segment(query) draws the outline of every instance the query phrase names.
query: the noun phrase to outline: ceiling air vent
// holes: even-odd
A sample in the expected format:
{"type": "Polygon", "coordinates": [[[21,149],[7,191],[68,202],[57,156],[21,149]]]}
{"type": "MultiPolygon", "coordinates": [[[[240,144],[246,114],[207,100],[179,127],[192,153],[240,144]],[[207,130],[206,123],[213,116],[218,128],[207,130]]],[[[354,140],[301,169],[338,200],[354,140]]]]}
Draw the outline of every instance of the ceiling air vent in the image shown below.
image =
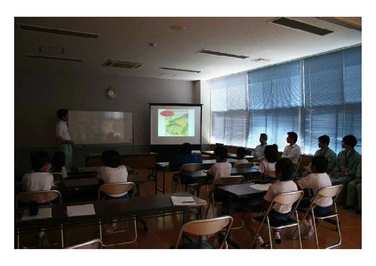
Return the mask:
{"type": "Polygon", "coordinates": [[[315,26],[309,24],[283,17],[272,21],[273,24],[281,25],[286,27],[295,29],[311,33],[322,36],[333,32],[333,31],[315,26]]]}
{"type": "Polygon", "coordinates": [[[240,55],[233,54],[220,52],[206,49],[202,49],[204,50],[199,51],[199,53],[212,55],[217,56],[231,57],[233,58],[244,59],[248,58],[248,56],[240,55]]]}
{"type": "Polygon", "coordinates": [[[201,72],[202,71],[194,70],[186,69],[174,68],[166,67],[162,67],[159,69],[166,70],[175,71],[184,72],[193,73],[197,73],[197,74],[201,72]]]}
{"type": "Polygon", "coordinates": [[[141,65],[143,64],[139,63],[126,61],[117,60],[107,59],[103,64],[103,66],[110,67],[115,67],[129,69],[137,69],[143,66],[141,65]]]}
{"type": "Polygon", "coordinates": [[[26,54],[25,56],[30,58],[45,59],[61,61],[79,62],[83,62],[83,60],[78,58],[74,58],[61,56],[57,56],[43,55],[35,54],[37,55],[30,54],[26,54]]]}
{"type": "Polygon", "coordinates": [[[62,35],[72,36],[86,38],[98,38],[99,36],[98,34],[94,33],[82,32],[69,30],[67,29],[56,28],[52,28],[41,26],[34,25],[20,24],[19,27],[24,30],[33,31],[43,32],[48,33],[62,35]]]}

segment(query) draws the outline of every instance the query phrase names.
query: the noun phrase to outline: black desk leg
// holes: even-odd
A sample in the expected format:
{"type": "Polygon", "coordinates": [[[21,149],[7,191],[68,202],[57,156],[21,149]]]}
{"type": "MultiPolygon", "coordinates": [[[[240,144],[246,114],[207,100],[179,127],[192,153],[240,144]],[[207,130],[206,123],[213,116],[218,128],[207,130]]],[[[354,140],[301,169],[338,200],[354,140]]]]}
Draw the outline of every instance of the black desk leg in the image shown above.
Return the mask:
{"type": "Polygon", "coordinates": [[[158,171],[156,168],[155,173],[155,194],[159,193],[158,192],[158,171]]]}
{"type": "Polygon", "coordinates": [[[64,231],[63,224],[61,224],[60,232],[61,238],[61,248],[64,248],[64,231]]]}
{"type": "Polygon", "coordinates": [[[162,187],[163,194],[165,194],[165,190],[166,176],[166,172],[164,169],[163,174],[163,189],[162,187]]]}

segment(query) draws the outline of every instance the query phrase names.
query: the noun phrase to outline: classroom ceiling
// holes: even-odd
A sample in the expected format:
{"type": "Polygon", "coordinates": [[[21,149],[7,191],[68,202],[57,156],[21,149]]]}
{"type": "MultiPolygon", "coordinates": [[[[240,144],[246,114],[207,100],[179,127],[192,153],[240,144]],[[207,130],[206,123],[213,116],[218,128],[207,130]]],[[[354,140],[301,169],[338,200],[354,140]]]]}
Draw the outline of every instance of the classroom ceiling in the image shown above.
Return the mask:
{"type": "Polygon", "coordinates": [[[114,18],[106,17],[44,17],[40,18],[22,17],[15,19],[15,58],[16,68],[29,69],[27,68],[71,69],[79,71],[100,71],[130,76],[185,80],[204,80],[261,67],[346,47],[361,44],[361,18],[309,18],[305,17],[289,18],[318,27],[327,29],[334,32],[322,36],[270,23],[277,17],[178,17],[118,17],[114,18]],[[140,67],[131,69],[103,66],[107,59],[139,63],[140,67]],[[202,49],[213,50],[219,52],[247,56],[245,59],[199,53],[202,49]],[[54,29],[97,34],[98,38],[85,38],[75,35],[66,35],[54,29]],[[30,25],[52,29],[52,32],[30,30],[21,26],[30,25]],[[59,57],[76,59],[82,62],[45,59],[49,57],[59,57]],[[199,71],[199,73],[175,71],[160,68],[172,68],[199,71]]]}

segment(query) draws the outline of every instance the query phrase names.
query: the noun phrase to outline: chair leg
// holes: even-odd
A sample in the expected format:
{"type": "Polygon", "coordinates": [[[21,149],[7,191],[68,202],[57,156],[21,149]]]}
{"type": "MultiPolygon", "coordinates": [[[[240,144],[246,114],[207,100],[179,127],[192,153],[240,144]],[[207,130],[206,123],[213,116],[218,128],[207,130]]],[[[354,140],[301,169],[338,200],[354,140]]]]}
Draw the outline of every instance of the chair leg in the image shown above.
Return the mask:
{"type": "Polygon", "coordinates": [[[17,249],[21,248],[20,247],[20,233],[18,228],[17,230],[17,249]]]}
{"type": "Polygon", "coordinates": [[[295,214],[297,222],[298,233],[299,241],[300,249],[304,248],[303,247],[302,242],[301,231],[299,222],[298,213],[299,212],[295,211],[295,214]]]}
{"type": "Polygon", "coordinates": [[[137,227],[137,221],[136,217],[134,217],[133,221],[132,225],[133,224],[135,235],[133,239],[129,241],[125,241],[120,243],[106,244],[104,243],[102,239],[101,238],[103,245],[103,247],[110,247],[129,244],[136,242],[138,238],[137,227]]]}
{"type": "Polygon", "coordinates": [[[338,242],[331,246],[327,247],[327,249],[330,249],[341,246],[342,242],[341,232],[339,220],[338,214],[336,217],[336,226],[338,237],[338,242]]]}
{"type": "Polygon", "coordinates": [[[311,211],[311,217],[314,231],[316,244],[316,248],[319,249],[319,245],[318,234],[316,224],[316,220],[313,208],[311,211]]]}
{"type": "Polygon", "coordinates": [[[270,245],[270,249],[273,249],[273,242],[271,229],[270,224],[269,217],[267,216],[266,218],[267,222],[268,230],[270,245]]]}
{"type": "Polygon", "coordinates": [[[62,223],[60,228],[61,242],[61,248],[64,248],[64,228],[62,223]]]}

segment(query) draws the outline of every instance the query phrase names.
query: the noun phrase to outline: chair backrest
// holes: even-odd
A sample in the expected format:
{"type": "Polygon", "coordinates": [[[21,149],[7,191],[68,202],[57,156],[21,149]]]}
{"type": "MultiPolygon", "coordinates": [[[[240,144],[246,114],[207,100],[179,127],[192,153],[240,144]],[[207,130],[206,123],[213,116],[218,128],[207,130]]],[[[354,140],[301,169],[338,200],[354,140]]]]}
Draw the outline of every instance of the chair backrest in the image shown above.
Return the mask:
{"type": "Polygon", "coordinates": [[[65,249],[99,249],[103,247],[103,244],[101,240],[99,239],[96,239],[83,243],[68,247],[65,249]]]}
{"type": "Polygon", "coordinates": [[[283,205],[292,205],[296,203],[297,201],[301,200],[304,194],[304,192],[300,190],[297,191],[281,193],[274,197],[272,203],[275,203],[283,205]]]}
{"type": "Polygon", "coordinates": [[[42,204],[49,203],[57,199],[59,199],[60,203],[62,202],[62,198],[60,192],[56,190],[51,190],[47,191],[42,191],[22,192],[18,193],[16,197],[18,201],[26,203],[34,202],[35,203],[42,204]]]}
{"type": "Polygon", "coordinates": [[[179,236],[176,243],[175,248],[178,248],[179,243],[182,237],[183,233],[186,233],[195,236],[212,236],[221,231],[225,229],[225,235],[222,240],[221,245],[220,243],[219,248],[227,247],[227,243],[226,241],[234,219],[230,216],[222,216],[224,217],[210,218],[212,219],[197,220],[191,221],[183,225],[180,231],[179,236]]]}
{"type": "Polygon", "coordinates": [[[214,180],[214,184],[219,186],[222,185],[228,185],[237,184],[241,183],[244,179],[245,178],[241,175],[237,175],[235,176],[231,176],[221,177],[219,178],[214,180]]]}
{"type": "Polygon", "coordinates": [[[185,172],[193,172],[198,171],[202,169],[202,164],[200,163],[186,163],[181,166],[180,171],[185,172]]]}
{"type": "Polygon", "coordinates": [[[317,192],[316,197],[327,197],[334,198],[338,196],[342,190],[343,188],[343,184],[338,184],[340,185],[328,186],[330,187],[325,187],[321,189],[317,192]]]}
{"type": "Polygon", "coordinates": [[[122,195],[128,192],[134,188],[135,186],[136,185],[132,182],[128,182],[126,183],[111,183],[103,184],[99,187],[98,192],[98,199],[101,199],[101,194],[103,193],[107,195],[112,197],[116,197],[116,195],[122,195]]]}
{"type": "Polygon", "coordinates": [[[239,163],[241,164],[236,164],[235,167],[238,168],[246,168],[251,167],[255,164],[251,163],[239,163]]]}

